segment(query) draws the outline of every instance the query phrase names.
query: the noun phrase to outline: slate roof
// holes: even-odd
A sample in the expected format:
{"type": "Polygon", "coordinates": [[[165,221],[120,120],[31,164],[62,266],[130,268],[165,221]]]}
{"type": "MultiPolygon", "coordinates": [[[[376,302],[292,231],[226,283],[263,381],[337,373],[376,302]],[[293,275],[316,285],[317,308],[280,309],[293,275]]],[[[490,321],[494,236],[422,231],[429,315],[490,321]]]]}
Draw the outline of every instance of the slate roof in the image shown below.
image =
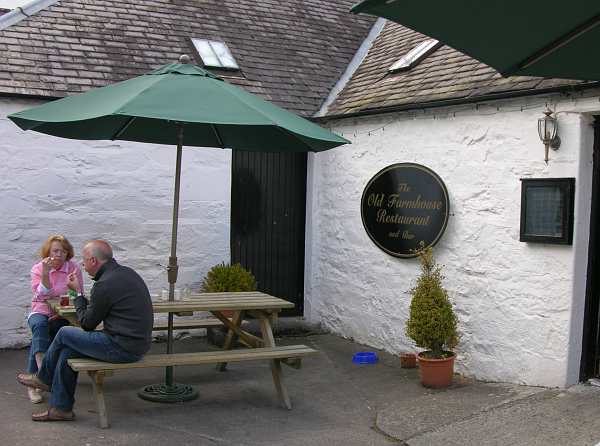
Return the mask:
{"type": "Polygon", "coordinates": [[[359,17],[348,12],[355,0],[114,0],[61,0],[27,18],[0,31],[0,94],[61,97],[119,81],[150,71],[163,64],[176,62],[180,54],[192,54],[191,37],[221,40],[227,44],[241,68],[241,72],[228,75],[227,80],[299,114],[310,115],[315,113],[343,72],[376,19],[368,16],[359,17]]]}
{"type": "Polygon", "coordinates": [[[447,46],[443,45],[424,59],[421,63],[408,71],[388,74],[388,68],[419,43],[430,38],[393,22],[387,22],[363,61],[344,88],[328,108],[327,116],[375,112],[382,109],[396,107],[417,108],[424,104],[452,100],[459,101],[508,92],[540,91],[549,88],[582,84],[581,81],[519,77],[502,78],[494,69],[447,46]]]}

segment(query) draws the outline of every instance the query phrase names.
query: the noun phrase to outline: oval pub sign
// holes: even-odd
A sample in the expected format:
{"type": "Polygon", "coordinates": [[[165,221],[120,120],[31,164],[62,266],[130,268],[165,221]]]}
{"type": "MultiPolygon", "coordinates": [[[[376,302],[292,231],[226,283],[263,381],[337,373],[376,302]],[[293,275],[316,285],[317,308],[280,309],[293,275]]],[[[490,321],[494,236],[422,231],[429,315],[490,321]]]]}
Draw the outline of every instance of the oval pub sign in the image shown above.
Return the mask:
{"type": "Polygon", "coordinates": [[[393,256],[404,258],[414,257],[421,241],[427,246],[434,246],[441,237],[446,227],[449,214],[449,200],[446,186],[438,175],[427,167],[411,163],[398,163],[384,168],[369,181],[363,192],[361,203],[361,215],[363,224],[367,233],[371,239],[380,249],[393,256]]]}

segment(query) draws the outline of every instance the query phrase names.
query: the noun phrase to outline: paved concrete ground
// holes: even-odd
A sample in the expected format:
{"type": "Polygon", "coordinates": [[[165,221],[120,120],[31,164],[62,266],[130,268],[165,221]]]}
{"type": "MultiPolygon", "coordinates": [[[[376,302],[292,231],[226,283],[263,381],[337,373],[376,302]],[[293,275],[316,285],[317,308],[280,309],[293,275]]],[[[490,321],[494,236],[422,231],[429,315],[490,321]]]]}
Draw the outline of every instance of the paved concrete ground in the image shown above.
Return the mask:
{"type": "MultiPolygon", "coordinates": [[[[264,363],[232,363],[226,373],[215,372],[214,366],[180,367],[175,370],[176,381],[196,385],[201,395],[196,401],[171,405],[147,402],[139,399],[134,392],[143,385],[162,382],[163,369],[132,370],[115,374],[106,384],[107,403],[112,424],[109,430],[98,429],[89,379],[82,375],[78,386],[76,407],[77,421],[72,423],[33,423],[29,418],[31,412],[45,406],[29,404],[25,389],[15,382],[15,373],[25,365],[26,350],[0,350],[0,410],[2,414],[0,445],[56,445],[67,446],[142,445],[217,445],[280,445],[375,446],[396,445],[594,445],[600,442],[600,388],[582,385],[565,390],[474,382],[457,377],[453,386],[445,391],[428,390],[419,385],[417,369],[400,369],[398,358],[380,352],[379,364],[358,366],[351,363],[352,354],[366,347],[331,335],[321,334],[277,339],[280,344],[307,344],[322,352],[319,356],[305,359],[301,371],[283,367],[294,409],[289,412],[278,405],[268,366],[264,363]]],[[[203,337],[178,340],[175,351],[182,352],[208,348],[203,337]]],[[[165,345],[158,343],[152,348],[157,352],[164,351],[165,345]]]]}

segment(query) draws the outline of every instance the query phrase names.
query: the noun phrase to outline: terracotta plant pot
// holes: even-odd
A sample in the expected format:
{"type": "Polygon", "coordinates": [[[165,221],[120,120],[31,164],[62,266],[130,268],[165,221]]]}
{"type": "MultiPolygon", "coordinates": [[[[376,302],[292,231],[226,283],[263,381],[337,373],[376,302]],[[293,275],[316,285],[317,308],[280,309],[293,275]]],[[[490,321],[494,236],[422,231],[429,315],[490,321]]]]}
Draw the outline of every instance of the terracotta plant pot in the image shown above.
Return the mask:
{"type": "Polygon", "coordinates": [[[405,352],[400,354],[400,362],[401,368],[415,368],[416,366],[416,353],[405,352]]]}
{"type": "Polygon", "coordinates": [[[224,316],[231,319],[233,317],[234,313],[234,311],[232,310],[222,310],[221,313],[224,316]]]}
{"type": "Polygon", "coordinates": [[[418,354],[421,382],[423,386],[433,388],[443,388],[447,387],[452,383],[453,373],[453,368],[455,355],[451,352],[444,352],[450,355],[446,358],[438,359],[427,358],[425,355],[430,352],[422,352],[418,354]]]}

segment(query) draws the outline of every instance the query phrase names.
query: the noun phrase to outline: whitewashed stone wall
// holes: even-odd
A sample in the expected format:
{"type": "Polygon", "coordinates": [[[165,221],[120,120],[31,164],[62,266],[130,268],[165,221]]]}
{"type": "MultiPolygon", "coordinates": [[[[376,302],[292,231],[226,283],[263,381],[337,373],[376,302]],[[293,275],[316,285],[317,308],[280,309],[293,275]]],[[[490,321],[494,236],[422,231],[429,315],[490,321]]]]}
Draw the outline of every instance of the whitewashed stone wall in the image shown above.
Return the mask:
{"type": "Polygon", "coordinates": [[[591,113],[600,109],[597,98],[532,97],[528,99],[335,121],[329,127],[351,140],[352,144],[312,156],[309,178],[306,314],[312,320],[321,322],[332,331],[366,345],[396,353],[415,348],[404,332],[410,301],[409,291],[419,271],[418,260],[393,258],[374,246],[361,224],[360,203],[362,192],[370,178],[384,167],[397,162],[415,162],[429,167],[441,176],[450,194],[451,215],[445,234],[434,250],[444,268],[445,282],[458,316],[461,339],[458,349],[457,371],[480,379],[549,386],[564,386],[578,381],[589,226],[592,143],[591,113]],[[576,177],[575,233],[573,246],[525,243],[519,241],[521,178],[576,177]],[[562,145],[558,152],[551,151],[549,165],[544,164],[544,149],[537,135],[537,122],[548,100],[557,108],[562,145]]]}
{"type": "MultiPolygon", "coordinates": [[[[137,270],[146,281],[153,295],[168,288],[165,266],[170,252],[171,229],[176,148],[169,146],[131,143],[119,141],[80,141],[57,138],[33,132],[24,132],[7,119],[5,115],[36,105],[41,102],[5,98],[0,100],[0,235],[0,249],[3,266],[0,270],[0,348],[26,345],[31,336],[25,320],[30,305],[29,272],[41,244],[50,233],[64,233],[73,244],[78,260],[82,244],[90,238],[104,238],[112,243],[116,260],[137,270]]],[[[179,277],[177,288],[196,287],[211,266],[222,261],[229,261],[229,235],[231,154],[229,150],[184,147],[183,154],[178,240],[179,277]]],[[[86,278],[88,289],[92,282],[86,278]]]]}

